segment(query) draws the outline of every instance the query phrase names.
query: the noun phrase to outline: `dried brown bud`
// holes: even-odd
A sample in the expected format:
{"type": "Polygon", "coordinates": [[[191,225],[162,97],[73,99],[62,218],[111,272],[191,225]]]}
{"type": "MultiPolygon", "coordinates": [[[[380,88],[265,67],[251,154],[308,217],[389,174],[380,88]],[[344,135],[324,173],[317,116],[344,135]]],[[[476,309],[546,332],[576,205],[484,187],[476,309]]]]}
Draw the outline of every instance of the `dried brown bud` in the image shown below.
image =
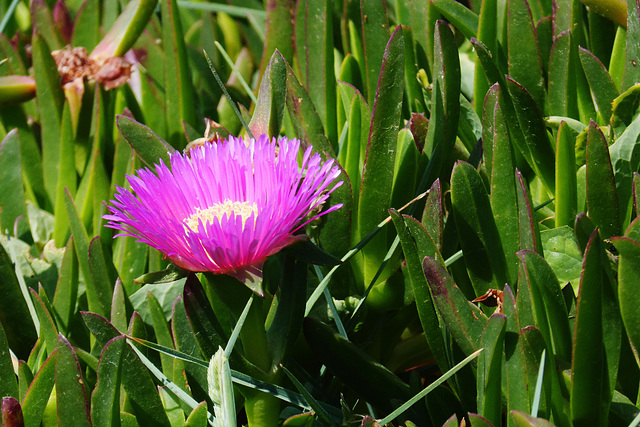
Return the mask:
{"type": "Polygon", "coordinates": [[[107,59],[98,72],[94,76],[95,80],[103,84],[105,89],[109,90],[120,86],[127,82],[131,75],[131,63],[120,57],[112,57],[107,59]]]}
{"type": "Polygon", "coordinates": [[[52,55],[56,63],[63,85],[72,81],[78,78],[89,77],[93,76],[98,71],[99,67],[95,64],[93,60],[89,59],[87,51],[84,47],[78,47],[72,48],[68,45],[66,48],[52,52],[52,55]]]}

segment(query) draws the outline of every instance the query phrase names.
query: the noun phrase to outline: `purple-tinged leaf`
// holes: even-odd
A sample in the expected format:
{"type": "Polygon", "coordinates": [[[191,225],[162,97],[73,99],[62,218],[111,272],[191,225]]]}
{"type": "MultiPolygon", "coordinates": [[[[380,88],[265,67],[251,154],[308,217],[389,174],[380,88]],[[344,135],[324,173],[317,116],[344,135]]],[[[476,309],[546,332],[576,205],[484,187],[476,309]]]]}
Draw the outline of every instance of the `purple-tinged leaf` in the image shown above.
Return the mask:
{"type": "Polygon", "coordinates": [[[454,216],[458,236],[465,258],[466,265],[476,296],[483,295],[488,289],[501,289],[505,283],[510,283],[505,256],[501,240],[484,183],[478,172],[469,163],[459,162],[454,167],[451,179],[451,194],[452,212],[454,216]]]}
{"type": "Polygon", "coordinates": [[[508,53],[509,74],[512,79],[520,83],[525,90],[530,94],[533,101],[541,110],[545,105],[545,96],[542,64],[533,20],[528,2],[524,0],[508,0],[507,25],[508,53]]]}
{"type": "Polygon", "coordinates": [[[120,419],[120,386],[122,382],[122,368],[123,352],[126,341],[125,336],[119,336],[108,342],[102,352],[98,366],[97,373],[97,382],[91,398],[91,420],[96,425],[104,425],[115,426],[119,425],[120,419]]]}
{"type": "Polygon", "coordinates": [[[502,314],[494,314],[489,318],[482,334],[481,343],[483,350],[478,359],[477,378],[477,408],[492,425],[500,427],[502,418],[502,372],[504,364],[503,353],[504,355],[504,343],[506,323],[506,317],[502,314]]]}
{"type": "Polygon", "coordinates": [[[579,46],[579,55],[581,63],[595,101],[600,116],[603,124],[607,124],[610,120],[613,100],[620,95],[611,77],[605,67],[595,55],[583,48],[579,46]]]}
{"type": "MultiPolygon", "coordinates": [[[[385,51],[372,114],[372,118],[359,198],[356,232],[353,240],[359,241],[376,228],[378,224],[388,216],[395,158],[395,151],[402,106],[403,86],[396,83],[402,80],[404,73],[404,41],[401,28],[397,28],[391,38],[385,51]]],[[[365,283],[371,282],[388,250],[386,234],[386,230],[382,230],[363,250],[365,283]]]]}
{"type": "Polygon", "coordinates": [[[604,403],[610,401],[604,349],[602,317],[602,298],[605,277],[602,264],[603,258],[600,238],[597,232],[593,232],[589,240],[585,252],[575,323],[571,386],[571,416],[574,423],[582,423],[593,426],[606,425],[608,404],[604,403]]]}
{"type": "Polygon", "coordinates": [[[22,408],[24,417],[25,427],[36,427],[40,426],[41,420],[51,394],[55,381],[55,371],[56,367],[57,351],[53,352],[42,365],[33,380],[22,402],[22,408]]]}
{"type": "Polygon", "coordinates": [[[433,258],[426,257],[423,262],[423,269],[430,287],[433,298],[443,320],[453,337],[465,354],[470,354],[480,348],[480,340],[487,318],[485,314],[476,306],[467,300],[465,296],[455,284],[452,278],[442,265],[433,258]]]}
{"type": "Polygon", "coordinates": [[[572,33],[568,30],[561,33],[554,38],[549,58],[548,84],[549,102],[549,114],[554,115],[579,119],[578,103],[576,101],[576,81],[574,68],[576,65],[572,54],[572,50],[574,43],[572,39],[572,33]]]}
{"type": "Polygon", "coordinates": [[[55,374],[57,410],[58,420],[73,420],[74,425],[80,427],[91,427],[91,422],[90,417],[89,404],[86,399],[84,383],[80,366],[76,355],[68,340],[63,336],[59,334],[57,342],[56,375],[55,374]]]}
{"type": "Polygon", "coordinates": [[[515,114],[519,123],[524,138],[523,140],[524,144],[519,146],[520,149],[530,166],[552,194],[555,189],[555,155],[547,133],[543,115],[540,105],[531,95],[522,84],[508,76],[506,85],[515,109],[515,114]]]}

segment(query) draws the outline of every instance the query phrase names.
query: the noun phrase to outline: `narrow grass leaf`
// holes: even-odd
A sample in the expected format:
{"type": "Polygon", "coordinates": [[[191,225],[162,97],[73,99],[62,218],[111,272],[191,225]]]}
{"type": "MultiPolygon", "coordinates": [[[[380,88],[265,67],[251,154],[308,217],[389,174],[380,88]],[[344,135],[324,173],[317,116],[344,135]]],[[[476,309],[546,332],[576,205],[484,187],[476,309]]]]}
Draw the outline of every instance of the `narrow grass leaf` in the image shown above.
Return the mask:
{"type": "Polygon", "coordinates": [[[301,394],[309,405],[318,416],[323,420],[329,423],[332,422],[329,415],[326,411],[297,378],[285,367],[281,365],[281,368],[283,371],[301,394]]]}
{"type": "Polygon", "coordinates": [[[449,370],[435,381],[397,409],[383,419],[379,421],[379,425],[385,425],[393,420],[403,413],[414,404],[421,400],[437,387],[442,384],[455,374],[461,369],[476,358],[484,349],[479,349],[468,356],[449,370]]]}

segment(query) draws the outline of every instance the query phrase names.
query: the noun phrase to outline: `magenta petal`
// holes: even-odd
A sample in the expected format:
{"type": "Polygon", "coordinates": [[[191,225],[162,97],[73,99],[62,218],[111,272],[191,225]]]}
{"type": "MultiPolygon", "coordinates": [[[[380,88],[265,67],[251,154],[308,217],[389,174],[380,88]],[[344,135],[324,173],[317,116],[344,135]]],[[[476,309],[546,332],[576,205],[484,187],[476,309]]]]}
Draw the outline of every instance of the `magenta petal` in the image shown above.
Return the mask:
{"type": "MultiPolygon", "coordinates": [[[[260,277],[262,266],[267,257],[306,236],[292,234],[306,224],[303,220],[315,208],[326,201],[329,196],[342,182],[334,183],[341,171],[332,161],[322,162],[319,155],[306,150],[300,167],[297,159],[301,143],[296,139],[282,138],[270,141],[265,134],[255,140],[230,137],[227,141],[209,144],[193,149],[189,156],[178,153],[172,155],[170,160],[171,168],[163,163],[155,166],[155,173],[148,169],[137,170],[137,176],[127,176],[131,189],[118,188],[109,208],[109,214],[104,216],[107,226],[121,231],[120,235],[132,236],[160,251],[178,266],[191,271],[209,271],[215,273],[232,275],[240,280],[260,277]],[[237,206],[247,206],[250,213],[244,216],[234,213],[237,206]],[[227,207],[238,201],[231,213],[218,213],[218,207],[227,207]]],[[[316,215],[312,220],[340,207],[333,206],[316,215]]]]}

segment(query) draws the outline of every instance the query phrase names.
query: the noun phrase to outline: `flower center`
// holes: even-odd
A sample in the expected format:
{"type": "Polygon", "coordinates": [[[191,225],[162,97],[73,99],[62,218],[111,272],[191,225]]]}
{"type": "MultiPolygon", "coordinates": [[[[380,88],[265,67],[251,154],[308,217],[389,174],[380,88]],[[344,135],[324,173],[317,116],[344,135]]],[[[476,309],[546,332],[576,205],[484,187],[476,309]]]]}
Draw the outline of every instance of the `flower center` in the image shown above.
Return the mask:
{"type": "Polygon", "coordinates": [[[228,199],[221,203],[216,203],[205,209],[196,208],[196,212],[186,219],[186,223],[185,228],[188,228],[188,231],[198,232],[200,219],[203,224],[211,223],[215,220],[222,221],[223,216],[241,216],[243,229],[247,220],[253,212],[255,218],[258,214],[258,208],[256,203],[245,201],[246,202],[232,201],[228,199]]]}

